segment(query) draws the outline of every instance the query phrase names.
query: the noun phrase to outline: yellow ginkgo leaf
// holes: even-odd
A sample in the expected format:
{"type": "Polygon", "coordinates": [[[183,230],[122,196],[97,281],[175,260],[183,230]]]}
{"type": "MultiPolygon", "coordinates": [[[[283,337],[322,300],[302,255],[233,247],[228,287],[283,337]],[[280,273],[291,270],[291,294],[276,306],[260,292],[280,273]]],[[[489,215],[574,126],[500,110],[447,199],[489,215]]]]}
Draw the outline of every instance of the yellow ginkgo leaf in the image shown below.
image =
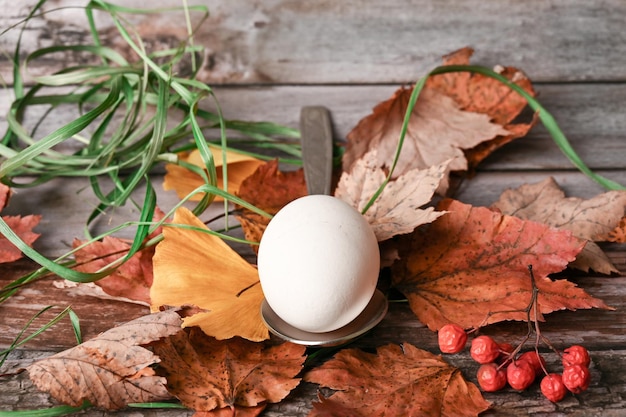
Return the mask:
{"type": "Polygon", "coordinates": [[[193,305],[205,310],[184,319],[183,326],[198,326],[207,334],[218,339],[226,339],[239,336],[252,341],[261,341],[269,338],[268,330],[261,318],[260,309],[263,295],[259,281],[257,269],[240,256],[219,237],[201,231],[175,225],[184,225],[208,230],[204,224],[186,208],[180,208],[176,211],[172,225],[163,228],[163,241],[158,244],[153,260],[154,278],[150,293],[153,310],[157,310],[162,306],[174,306],[193,305]]]}
{"type": "MultiPolygon", "coordinates": [[[[228,183],[227,181],[227,191],[233,194],[237,192],[242,182],[256,170],[264,162],[248,155],[232,151],[227,150],[226,153],[228,183]]],[[[184,198],[196,188],[204,184],[204,182],[200,176],[193,172],[185,168],[175,164],[167,164],[163,185],[164,190],[174,190],[180,198],[184,198]]],[[[224,189],[224,184],[222,172],[223,160],[223,153],[221,147],[209,146],[211,150],[217,170],[217,184],[219,188],[224,189]]],[[[199,150],[194,150],[189,153],[179,155],[180,160],[200,167],[204,166],[199,150]]],[[[197,201],[202,198],[202,194],[196,194],[190,200],[197,201]]],[[[220,201],[221,198],[216,197],[216,201],[220,201]]]]}

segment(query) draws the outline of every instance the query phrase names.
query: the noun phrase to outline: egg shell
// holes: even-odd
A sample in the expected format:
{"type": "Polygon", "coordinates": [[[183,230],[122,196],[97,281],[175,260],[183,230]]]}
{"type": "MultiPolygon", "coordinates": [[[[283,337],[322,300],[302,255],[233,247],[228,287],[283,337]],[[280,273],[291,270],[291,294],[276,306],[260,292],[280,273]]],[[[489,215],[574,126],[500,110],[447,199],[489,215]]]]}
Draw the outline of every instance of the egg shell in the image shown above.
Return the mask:
{"type": "Polygon", "coordinates": [[[268,304],[281,319],[299,329],[310,332],[329,332],[347,325],[363,311],[371,299],[376,288],[380,266],[380,254],[377,240],[371,228],[363,216],[350,205],[335,197],[323,195],[309,195],[293,201],[281,209],[272,219],[263,234],[258,252],[258,271],[263,292],[268,304]]]}

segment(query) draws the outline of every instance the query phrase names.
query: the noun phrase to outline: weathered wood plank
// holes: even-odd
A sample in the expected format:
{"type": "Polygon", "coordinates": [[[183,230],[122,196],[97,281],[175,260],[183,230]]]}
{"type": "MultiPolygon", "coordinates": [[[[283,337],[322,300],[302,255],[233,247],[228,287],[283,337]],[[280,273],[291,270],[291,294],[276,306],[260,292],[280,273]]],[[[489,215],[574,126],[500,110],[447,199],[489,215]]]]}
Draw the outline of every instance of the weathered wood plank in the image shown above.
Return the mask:
{"type": "MultiPolygon", "coordinates": [[[[547,110],[551,112],[576,151],[592,169],[626,169],[626,122],[623,116],[623,104],[626,100],[626,84],[610,84],[542,84],[537,86],[538,98],[547,110]]],[[[262,87],[215,87],[216,95],[225,118],[249,121],[270,121],[294,128],[298,128],[300,108],[307,105],[325,105],[331,112],[334,135],[337,140],[343,140],[361,119],[369,115],[376,104],[389,98],[398,87],[397,85],[376,86],[284,86],[262,87]]],[[[538,125],[525,137],[510,143],[482,163],[480,170],[516,171],[520,170],[573,169],[572,164],[560,151],[542,125],[538,125]]],[[[61,106],[39,126],[37,138],[78,117],[74,106],[61,106]]],[[[0,96],[0,132],[7,127],[5,115],[11,103],[11,98],[9,94],[0,96]]],[[[32,125],[46,108],[37,105],[28,113],[27,120],[32,125]]],[[[209,137],[216,139],[218,132],[206,132],[209,137]]],[[[203,103],[205,108],[213,109],[212,102],[203,103]]]]}
{"type": "MultiPolygon", "coordinates": [[[[451,0],[443,3],[424,0],[353,0],[338,2],[323,0],[310,1],[278,0],[251,2],[244,0],[197,0],[191,3],[208,5],[211,15],[196,34],[196,42],[207,48],[201,79],[213,83],[400,83],[411,81],[440,63],[440,56],[465,46],[476,47],[476,63],[491,66],[497,64],[517,66],[537,81],[623,80],[626,76],[626,35],[622,27],[626,18],[626,4],[619,0],[592,2],[582,0],[547,2],[536,0],[528,2],[509,1],[451,0]]],[[[26,53],[44,46],[89,41],[86,20],[81,8],[66,8],[58,12],[48,13],[33,20],[24,34],[22,50],[26,53]]],[[[182,14],[133,18],[148,46],[174,45],[186,35],[182,14]]],[[[31,70],[34,75],[86,60],[82,54],[66,53],[35,63],[31,70]]],[[[21,21],[36,0],[21,1],[18,9],[7,0],[1,0],[0,5],[6,12],[0,18],[0,29],[21,21]]],[[[105,44],[121,45],[121,41],[107,20],[100,15],[98,19],[105,44]]],[[[18,33],[13,31],[0,37],[0,48],[9,52],[15,47],[18,33]]],[[[74,0],[54,0],[45,5],[45,10],[69,6],[84,6],[85,2],[74,0]]],[[[11,82],[11,67],[2,55],[0,75],[11,82]]],[[[162,0],[150,3],[154,7],[180,5],[178,0],[162,0]]],[[[129,7],[147,7],[142,0],[130,0],[122,3],[129,7]]]]}

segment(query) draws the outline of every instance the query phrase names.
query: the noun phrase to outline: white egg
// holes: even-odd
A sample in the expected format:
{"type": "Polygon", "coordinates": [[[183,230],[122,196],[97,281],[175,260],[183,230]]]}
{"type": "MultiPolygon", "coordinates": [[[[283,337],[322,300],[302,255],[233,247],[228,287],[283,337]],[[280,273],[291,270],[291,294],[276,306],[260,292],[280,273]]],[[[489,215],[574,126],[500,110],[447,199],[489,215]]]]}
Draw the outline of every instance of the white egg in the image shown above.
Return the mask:
{"type": "Polygon", "coordinates": [[[355,209],[340,199],[324,195],[310,195],[293,201],[280,210],[269,223],[262,237],[258,253],[258,271],[263,292],[268,304],[281,319],[299,329],[310,332],[329,332],[347,325],[363,311],[371,299],[376,288],[380,265],[380,254],[376,237],[364,217],[355,209]]]}

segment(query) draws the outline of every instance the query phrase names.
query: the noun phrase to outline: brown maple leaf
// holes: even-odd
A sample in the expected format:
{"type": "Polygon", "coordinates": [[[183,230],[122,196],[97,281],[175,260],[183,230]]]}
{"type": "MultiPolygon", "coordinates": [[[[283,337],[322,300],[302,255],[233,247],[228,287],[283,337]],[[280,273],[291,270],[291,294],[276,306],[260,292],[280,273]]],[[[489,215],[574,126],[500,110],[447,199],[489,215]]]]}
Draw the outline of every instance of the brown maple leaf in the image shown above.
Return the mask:
{"type": "Polygon", "coordinates": [[[177,312],[170,310],[141,317],[107,331],[92,339],[77,346],[34,363],[27,368],[30,378],[39,389],[48,393],[57,400],[68,405],[78,406],[88,401],[95,406],[110,410],[123,408],[130,403],[160,401],[171,398],[165,387],[165,378],[156,375],[152,366],[160,361],[152,352],[141,346],[164,337],[180,332],[181,320],[177,312]]]}
{"type": "Polygon", "coordinates": [[[400,260],[392,268],[392,284],[407,297],[411,308],[418,318],[433,331],[448,323],[457,323],[466,329],[505,320],[526,320],[525,310],[531,299],[532,287],[527,266],[532,265],[538,289],[538,316],[530,319],[543,320],[543,314],[562,309],[609,308],[602,301],[591,296],[565,279],[553,281],[547,275],[563,270],[583,248],[585,242],[570,233],[539,223],[508,216],[484,207],[474,207],[449,199],[443,201],[437,208],[449,212],[424,229],[420,228],[400,243],[400,260]],[[492,313],[512,310],[515,312],[488,315],[492,313]]]}
{"type": "Polygon", "coordinates": [[[172,224],[163,228],[163,239],[157,246],[153,260],[154,278],[150,293],[152,308],[156,310],[165,305],[177,306],[192,305],[204,310],[184,319],[184,326],[198,326],[206,333],[219,339],[227,339],[237,335],[256,342],[269,338],[269,332],[262,320],[260,312],[263,296],[256,268],[247,262],[220,238],[211,234],[208,228],[186,208],[180,208],[176,211],[172,224]]]}
{"type": "MultiPolygon", "coordinates": [[[[233,194],[237,192],[243,180],[253,173],[264,162],[253,157],[237,152],[228,149],[225,154],[227,163],[227,191],[233,194]]],[[[175,190],[180,199],[184,198],[198,187],[206,183],[201,176],[182,166],[174,164],[167,164],[163,185],[164,190],[175,190]]],[[[223,153],[221,147],[210,146],[216,168],[217,178],[217,187],[221,189],[225,189],[224,184],[223,169],[223,153]]],[[[188,153],[180,154],[178,158],[182,161],[198,167],[204,169],[205,166],[198,149],[188,153]]],[[[203,196],[202,194],[196,194],[190,198],[193,201],[199,201],[203,196]]],[[[220,201],[222,197],[216,197],[214,201],[220,201]]]]}
{"type": "MultiPolygon", "coordinates": [[[[452,160],[448,168],[452,171],[464,171],[469,169],[462,150],[472,148],[480,143],[510,133],[501,126],[490,122],[488,115],[462,111],[453,99],[431,88],[424,88],[412,112],[403,146],[393,175],[397,177],[413,169],[424,169],[452,160]]],[[[347,137],[348,141],[343,159],[343,171],[350,171],[353,165],[371,149],[376,149],[378,158],[377,166],[388,168],[392,166],[412,88],[402,88],[397,90],[393,97],[377,105],[372,114],[362,119],[347,137]]],[[[445,192],[445,186],[441,186],[440,192],[445,192]]]]}
{"type": "MultiPolygon", "coordinates": [[[[499,135],[491,140],[483,142],[470,149],[466,149],[465,153],[470,171],[495,150],[515,139],[525,136],[528,132],[537,122],[537,117],[528,123],[512,123],[527,105],[526,99],[499,81],[481,74],[466,72],[454,72],[432,76],[428,79],[426,85],[454,99],[462,110],[486,114],[495,123],[502,125],[509,133],[505,135],[499,135]]],[[[521,87],[532,96],[536,96],[531,82],[523,72],[517,68],[498,66],[495,70],[510,81],[521,87]]],[[[472,48],[467,47],[456,51],[444,57],[443,65],[469,65],[471,56],[474,52],[472,48]]]]}
{"type": "MultiPolygon", "coordinates": [[[[420,208],[429,203],[447,171],[447,162],[424,170],[412,169],[385,185],[384,190],[371,207],[363,214],[372,228],[378,241],[384,241],[396,235],[410,233],[419,225],[431,222],[444,213],[434,211],[434,207],[420,208]]],[[[359,211],[362,212],[369,201],[386,179],[383,169],[377,166],[377,152],[374,150],[369,152],[354,164],[350,172],[344,172],[341,177],[334,193],[336,197],[346,202],[359,211]]]]}
{"type": "Polygon", "coordinates": [[[328,398],[321,397],[321,402],[314,404],[314,409],[308,417],[363,417],[376,415],[382,417],[402,417],[410,415],[451,417],[476,416],[490,407],[476,386],[464,380],[460,370],[449,365],[440,357],[406,343],[402,345],[388,345],[378,348],[376,354],[367,353],[357,349],[346,349],[339,352],[330,360],[305,374],[304,380],[338,391],[328,398]]]}
{"type": "Polygon", "coordinates": [[[305,357],[305,347],[287,342],[282,344],[268,347],[263,344],[236,338],[220,341],[206,335],[196,328],[192,328],[163,340],[153,343],[152,347],[161,360],[158,373],[167,378],[169,391],[186,406],[192,409],[203,412],[220,409],[217,415],[235,415],[235,407],[257,408],[267,403],[278,403],[294,388],[299,384],[300,379],[294,377],[301,371],[305,357]]]}
{"type": "MultiPolygon", "coordinates": [[[[303,170],[280,172],[277,159],[263,164],[250,176],[243,181],[237,194],[240,198],[272,215],[276,214],[280,209],[290,202],[300,197],[307,195],[306,185],[303,170]]],[[[247,209],[240,207],[240,213],[236,216],[242,226],[245,238],[252,242],[260,242],[261,237],[270,219],[247,209]]],[[[252,249],[257,250],[258,246],[254,245],[252,249]]]]}
{"type": "Polygon", "coordinates": [[[609,191],[586,200],[572,197],[566,197],[554,179],[550,177],[541,182],[534,184],[525,184],[515,189],[506,190],[491,207],[503,213],[525,219],[540,222],[561,229],[570,231],[576,236],[589,241],[581,253],[571,265],[586,272],[590,269],[607,274],[619,272],[604,253],[600,247],[592,242],[607,240],[610,233],[618,226],[626,211],[626,191],[609,191]]]}

